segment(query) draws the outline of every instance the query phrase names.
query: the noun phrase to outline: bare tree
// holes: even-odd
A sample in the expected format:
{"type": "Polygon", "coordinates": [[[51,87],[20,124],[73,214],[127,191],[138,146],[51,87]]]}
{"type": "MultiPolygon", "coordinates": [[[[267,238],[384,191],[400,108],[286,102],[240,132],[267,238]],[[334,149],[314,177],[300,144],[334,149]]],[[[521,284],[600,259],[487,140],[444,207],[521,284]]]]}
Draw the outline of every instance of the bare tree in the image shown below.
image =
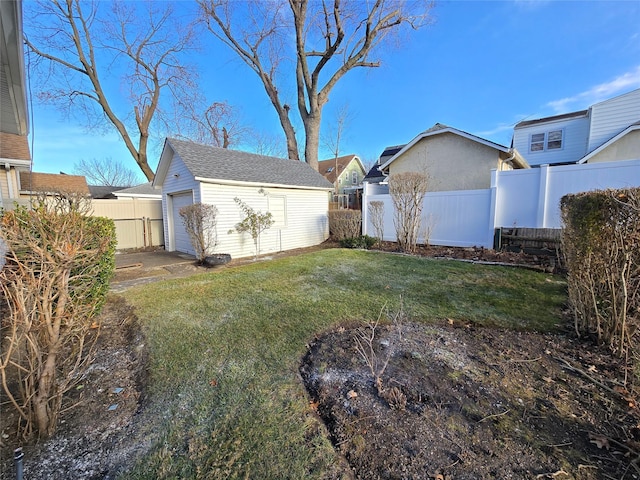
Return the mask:
{"type": "Polygon", "coordinates": [[[190,99],[184,108],[190,122],[181,122],[179,118],[176,124],[177,136],[186,138],[199,143],[224,148],[228,148],[241,142],[243,137],[248,136],[249,130],[241,124],[238,114],[231,105],[225,102],[214,102],[203,111],[197,108],[204,103],[195,99],[190,99]]]}
{"type": "Polygon", "coordinates": [[[270,156],[281,158],[287,158],[287,153],[286,146],[282,140],[281,136],[269,134],[264,132],[254,131],[250,131],[247,136],[251,139],[250,148],[256,153],[261,155],[270,156]]]}
{"type": "Polygon", "coordinates": [[[370,201],[369,204],[369,214],[374,230],[378,245],[381,246],[383,240],[384,232],[384,201],[370,201]]]}
{"type": "Polygon", "coordinates": [[[283,99],[280,89],[285,87],[289,78],[296,78],[295,102],[304,128],[304,160],[317,171],[321,121],[323,108],[329,100],[329,94],[335,86],[349,71],[362,67],[378,67],[380,63],[376,56],[385,40],[405,27],[417,28],[425,23],[431,6],[430,1],[378,0],[368,2],[343,0],[284,0],[235,2],[231,0],[199,0],[208,27],[212,33],[234,51],[258,76],[277,114],[286,137],[289,158],[297,160],[299,156],[295,129],[289,116],[290,106],[283,99]],[[283,72],[287,56],[295,57],[295,63],[287,72],[283,72]]]}
{"type": "Polygon", "coordinates": [[[340,192],[339,178],[340,176],[338,161],[340,154],[341,142],[346,133],[346,129],[352,118],[346,103],[337,110],[335,122],[330,124],[328,131],[323,137],[323,143],[326,148],[330,150],[334,161],[335,177],[334,186],[335,200],[338,201],[337,197],[340,192]]]}
{"type": "Polygon", "coordinates": [[[342,141],[346,135],[347,129],[353,118],[349,108],[348,104],[343,104],[336,110],[335,121],[329,123],[327,131],[322,136],[322,145],[330,152],[332,157],[337,159],[340,155],[342,141]]]}
{"type": "Polygon", "coordinates": [[[428,189],[429,177],[426,173],[416,172],[404,172],[389,175],[389,191],[394,207],[394,224],[396,231],[398,244],[402,251],[409,252],[413,252],[417,246],[419,233],[421,232],[423,202],[428,189]]]}
{"type": "Polygon", "coordinates": [[[40,66],[44,67],[43,89],[39,98],[55,103],[69,114],[80,115],[89,127],[114,127],[147,179],[152,181],[154,174],[148,163],[147,152],[152,124],[159,123],[163,114],[180,107],[181,103],[172,101],[192,94],[197,85],[195,72],[183,60],[183,55],[192,49],[195,33],[193,26],[180,24],[171,4],[162,2],[82,2],[78,0],[43,0],[24,4],[27,9],[25,31],[32,33],[25,39],[29,48],[38,55],[40,66]],[[125,92],[112,88],[114,76],[119,76],[125,92]]]}
{"type": "Polygon", "coordinates": [[[130,187],[139,183],[139,179],[137,173],[129,169],[121,162],[108,157],[101,160],[96,158],[89,160],[82,159],[74,165],[74,173],[85,176],[89,185],[96,185],[130,187]]]}

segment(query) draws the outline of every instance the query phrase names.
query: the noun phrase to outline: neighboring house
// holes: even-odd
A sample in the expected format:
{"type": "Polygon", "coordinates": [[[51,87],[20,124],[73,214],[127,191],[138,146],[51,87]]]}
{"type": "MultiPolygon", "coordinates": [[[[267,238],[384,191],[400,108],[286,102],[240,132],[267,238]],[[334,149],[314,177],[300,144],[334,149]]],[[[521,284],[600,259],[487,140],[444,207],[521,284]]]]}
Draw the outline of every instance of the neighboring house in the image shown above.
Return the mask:
{"type": "Polygon", "coordinates": [[[318,171],[330,182],[334,185],[334,189],[332,197],[332,201],[338,204],[339,208],[355,208],[359,204],[357,201],[357,191],[365,176],[366,172],[360,158],[356,155],[352,154],[318,162],[318,171]]]}
{"type": "Polygon", "coordinates": [[[126,198],[143,198],[150,199],[161,200],[162,197],[160,188],[154,188],[152,182],[147,182],[142,184],[127,188],[123,188],[113,192],[114,196],[119,199],[126,198]]]}
{"type": "Polygon", "coordinates": [[[228,253],[234,258],[250,257],[255,253],[253,240],[248,233],[240,234],[233,229],[245,217],[234,199],[238,198],[256,211],[272,213],[275,222],[271,228],[262,233],[260,240],[260,253],[269,253],[319,244],[328,238],[328,193],[333,189],[333,185],[305,163],[197,144],[192,142],[167,138],[160,159],[153,185],[162,189],[165,249],[193,254],[194,250],[179,214],[180,208],[195,203],[204,203],[216,206],[218,210],[216,233],[217,246],[214,253],[228,253]]]}
{"type": "Polygon", "coordinates": [[[88,197],[90,196],[90,192],[84,176],[77,175],[57,174],[21,171],[19,176],[20,180],[20,194],[22,198],[27,198],[33,194],[44,193],[66,192],[73,193],[88,197]]]}
{"type": "Polygon", "coordinates": [[[507,170],[528,168],[526,161],[514,150],[460,130],[438,123],[431,128],[421,133],[401,148],[378,168],[386,175],[405,172],[425,172],[429,177],[429,191],[447,191],[485,189],[491,186],[491,170],[507,170]]]}
{"type": "Polygon", "coordinates": [[[630,160],[640,158],[640,88],[627,93],[595,104],[584,110],[539,119],[523,121],[515,125],[512,144],[526,159],[531,166],[602,162],[607,161],[630,160]]]}
{"type": "Polygon", "coordinates": [[[89,185],[90,194],[92,199],[113,199],[117,198],[114,194],[115,191],[121,190],[127,188],[123,186],[95,185],[89,185]]]}
{"type": "Polygon", "coordinates": [[[20,171],[29,171],[31,164],[31,158],[28,145],[28,115],[26,97],[24,60],[22,46],[22,10],[20,1],[0,1],[0,59],[2,60],[0,70],[0,208],[11,208],[14,202],[19,202],[20,194],[20,171]]]}
{"type": "Polygon", "coordinates": [[[402,149],[406,145],[398,145],[386,147],[376,162],[371,168],[362,181],[371,184],[378,184],[385,181],[387,177],[379,168],[383,165],[402,149]]]}

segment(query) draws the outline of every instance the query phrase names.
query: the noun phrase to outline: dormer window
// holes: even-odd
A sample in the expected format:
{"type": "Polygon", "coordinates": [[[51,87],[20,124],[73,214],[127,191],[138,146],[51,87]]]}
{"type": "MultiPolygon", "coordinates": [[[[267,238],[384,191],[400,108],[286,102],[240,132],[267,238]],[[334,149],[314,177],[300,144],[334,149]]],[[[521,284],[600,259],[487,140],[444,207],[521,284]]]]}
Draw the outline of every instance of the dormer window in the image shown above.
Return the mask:
{"type": "Polygon", "coordinates": [[[333,171],[334,169],[334,167],[329,167],[326,171],[326,173],[329,173],[333,171]]]}
{"type": "Polygon", "coordinates": [[[562,149],[563,133],[562,129],[548,132],[547,137],[547,150],[557,149],[562,149]]]}
{"type": "Polygon", "coordinates": [[[530,138],[530,152],[539,152],[551,150],[558,150],[563,148],[563,129],[553,130],[548,132],[532,134],[530,138]]]}

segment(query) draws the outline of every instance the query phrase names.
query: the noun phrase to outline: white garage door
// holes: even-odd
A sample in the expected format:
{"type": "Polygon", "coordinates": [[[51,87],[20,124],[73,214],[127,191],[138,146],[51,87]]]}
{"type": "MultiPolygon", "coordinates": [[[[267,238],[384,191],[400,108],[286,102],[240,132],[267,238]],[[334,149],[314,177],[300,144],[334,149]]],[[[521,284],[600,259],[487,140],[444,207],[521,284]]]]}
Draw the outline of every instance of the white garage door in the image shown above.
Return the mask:
{"type": "Polygon", "coordinates": [[[172,208],[173,230],[173,234],[175,250],[186,253],[193,254],[195,253],[183,223],[182,219],[179,214],[180,208],[193,204],[193,195],[191,191],[187,193],[177,194],[172,195],[172,208]]]}

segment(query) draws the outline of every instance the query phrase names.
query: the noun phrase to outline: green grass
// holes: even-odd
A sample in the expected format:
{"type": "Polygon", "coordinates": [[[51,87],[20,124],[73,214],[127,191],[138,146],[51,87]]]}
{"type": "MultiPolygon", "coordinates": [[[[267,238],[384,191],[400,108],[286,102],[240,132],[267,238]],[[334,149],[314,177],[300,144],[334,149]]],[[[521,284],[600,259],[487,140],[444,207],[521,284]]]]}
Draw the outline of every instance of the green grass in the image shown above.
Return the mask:
{"type": "Polygon", "coordinates": [[[152,444],[151,451],[127,477],[136,479],[175,478],[229,478],[294,479],[327,477],[339,467],[335,453],[310,409],[296,369],[308,343],[317,334],[340,323],[376,318],[385,303],[392,311],[398,308],[402,294],[405,312],[416,322],[431,322],[448,318],[507,328],[553,331],[561,317],[561,309],[566,299],[564,280],[555,276],[514,268],[489,266],[353,250],[334,249],[170,281],[152,284],[127,291],[126,298],[134,305],[146,335],[151,358],[149,397],[144,415],[145,439],[152,444]]]}

